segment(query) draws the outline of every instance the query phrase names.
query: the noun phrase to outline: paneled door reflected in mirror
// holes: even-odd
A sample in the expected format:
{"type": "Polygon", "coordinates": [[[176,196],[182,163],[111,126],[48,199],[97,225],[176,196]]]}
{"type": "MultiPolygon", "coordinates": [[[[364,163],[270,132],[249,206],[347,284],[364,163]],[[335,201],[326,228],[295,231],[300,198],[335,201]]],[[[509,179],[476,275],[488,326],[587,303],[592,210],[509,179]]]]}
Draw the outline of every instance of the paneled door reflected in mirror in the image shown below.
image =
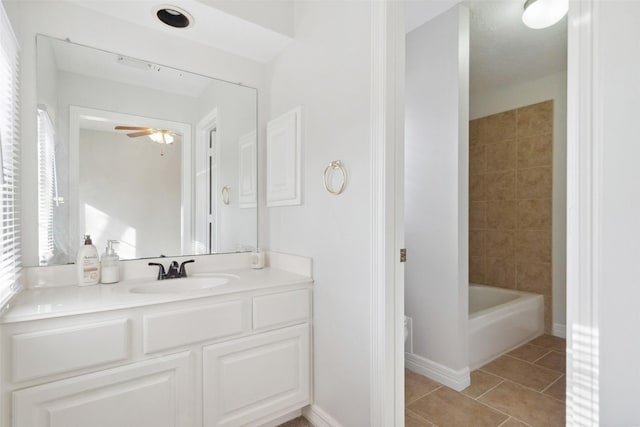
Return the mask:
{"type": "Polygon", "coordinates": [[[246,251],[257,245],[257,91],[251,88],[68,42],[37,35],[38,71],[38,257],[40,266],[73,263],[82,234],[90,234],[101,252],[109,239],[120,240],[119,252],[123,259],[246,251]]]}

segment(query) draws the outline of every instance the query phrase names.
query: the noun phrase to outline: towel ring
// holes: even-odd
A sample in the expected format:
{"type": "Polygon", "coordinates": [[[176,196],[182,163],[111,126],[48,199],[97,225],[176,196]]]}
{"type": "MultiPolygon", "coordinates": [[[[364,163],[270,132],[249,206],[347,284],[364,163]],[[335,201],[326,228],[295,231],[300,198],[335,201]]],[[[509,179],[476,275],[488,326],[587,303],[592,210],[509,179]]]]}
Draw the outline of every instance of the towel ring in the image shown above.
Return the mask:
{"type": "Polygon", "coordinates": [[[339,195],[344,191],[347,180],[347,174],[346,170],[342,164],[340,160],[334,160],[325,168],[324,173],[324,178],[323,180],[325,189],[331,194],[335,195],[339,195]],[[339,170],[342,175],[342,183],[338,189],[334,189],[329,183],[329,178],[331,174],[334,170],[339,170]]]}
{"type": "Polygon", "coordinates": [[[224,186],[222,189],[222,200],[225,205],[229,205],[229,195],[230,187],[228,186],[224,186]]]}

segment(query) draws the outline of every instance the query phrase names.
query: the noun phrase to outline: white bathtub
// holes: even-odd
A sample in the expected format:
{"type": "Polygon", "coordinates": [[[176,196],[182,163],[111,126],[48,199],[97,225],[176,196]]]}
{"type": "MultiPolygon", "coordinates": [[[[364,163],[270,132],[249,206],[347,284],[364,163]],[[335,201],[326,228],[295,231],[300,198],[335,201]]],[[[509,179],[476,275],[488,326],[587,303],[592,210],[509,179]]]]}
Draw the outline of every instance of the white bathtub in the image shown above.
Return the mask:
{"type": "Polygon", "coordinates": [[[469,361],[470,369],[475,369],[489,362],[499,356],[542,334],[544,330],[544,304],[542,295],[487,286],[470,284],[469,289],[469,321],[468,325],[469,347],[469,361]]]}

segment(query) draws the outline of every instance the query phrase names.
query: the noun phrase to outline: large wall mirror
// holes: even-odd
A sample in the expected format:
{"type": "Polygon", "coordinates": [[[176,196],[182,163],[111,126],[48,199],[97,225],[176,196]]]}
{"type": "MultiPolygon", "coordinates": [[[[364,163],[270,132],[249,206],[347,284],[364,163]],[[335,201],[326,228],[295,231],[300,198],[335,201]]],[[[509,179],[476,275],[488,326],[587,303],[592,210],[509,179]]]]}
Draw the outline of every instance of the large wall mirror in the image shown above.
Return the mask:
{"type": "Polygon", "coordinates": [[[99,251],[103,252],[107,240],[119,240],[119,255],[124,259],[247,251],[257,245],[257,93],[255,89],[88,47],[38,34],[37,39],[38,151],[38,214],[39,222],[38,257],[40,266],[73,263],[83,234],[90,234],[99,251]]]}

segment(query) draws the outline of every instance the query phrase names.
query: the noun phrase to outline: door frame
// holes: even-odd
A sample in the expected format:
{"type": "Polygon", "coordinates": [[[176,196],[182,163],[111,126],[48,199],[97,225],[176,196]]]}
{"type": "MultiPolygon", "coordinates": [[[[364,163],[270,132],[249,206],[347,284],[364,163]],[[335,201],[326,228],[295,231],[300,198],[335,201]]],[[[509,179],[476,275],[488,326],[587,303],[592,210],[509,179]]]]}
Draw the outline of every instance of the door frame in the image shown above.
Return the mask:
{"type": "Polygon", "coordinates": [[[405,31],[403,3],[390,0],[371,2],[371,31],[372,39],[371,62],[371,210],[371,265],[370,320],[371,333],[370,350],[370,427],[404,426],[404,267],[400,260],[400,250],[404,245],[404,64],[405,31]]]}
{"type": "MultiPolygon", "coordinates": [[[[206,198],[212,207],[212,215],[214,219],[214,226],[212,232],[212,240],[210,245],[211,253],[218,253],[220,249],[221,219],[221,210],[220,201],[218,197],[217,186],[220,180],[218,163],[220,158],[220,129],[218,108],[215,108],[200,119],[195,127],[194,169],[196,175],[205,167],[209,171],[209,166],[206,162],[212,154],[216,163],[211,165],[214,170],[210,171],[212,184],[209,188],[206,194],[206,198]],[[216,132],[216,139],[213,143],[212,149],[207,148],[210,141],[210,133],[215,130],[216,132]]],[[[194,220],[196,225],[194,227],[194,235],[200,231],[203,223],[209,223],[209,213],[203,213],[202,209],[196,209],[194,220]]],[[[196,177],[194,187],[196,204],[205,197],[204,189],[198,187],[198,179],[196,177]]],[[[200,253],[197,247],[198,239],[202,236],[196,236],[194,249],[195,253],[200,253]]]]}
{"type": "MultiPolygon", "coordinates": [[[[403,138],[404,116],[403,94],[404,88],[404,16],[401,2],[383,0],[372,3],[371,111],[372,115],[371,197],[372,225],[371,260],[371,283],[370,408],[371,426],[404,426],[404,385],[403,304],[404,288],[403,271],[396,254],[402,242],[403,222],[402,217],[404,166],[400,156],[404,148],[403,138]]],[[[600,284],[598,266],[601,260],[600,251],[599,208],[601,200],[600,164],[602,157],[601,113],[597,108],[600,94],[595,84],[594,36],[599,8],[598,0],[571,0],[568,14],[567,177],[567,424],[572,425],[597,426],[599,422],[599,333],[600,326],[598,302],[600,284]]]]}

